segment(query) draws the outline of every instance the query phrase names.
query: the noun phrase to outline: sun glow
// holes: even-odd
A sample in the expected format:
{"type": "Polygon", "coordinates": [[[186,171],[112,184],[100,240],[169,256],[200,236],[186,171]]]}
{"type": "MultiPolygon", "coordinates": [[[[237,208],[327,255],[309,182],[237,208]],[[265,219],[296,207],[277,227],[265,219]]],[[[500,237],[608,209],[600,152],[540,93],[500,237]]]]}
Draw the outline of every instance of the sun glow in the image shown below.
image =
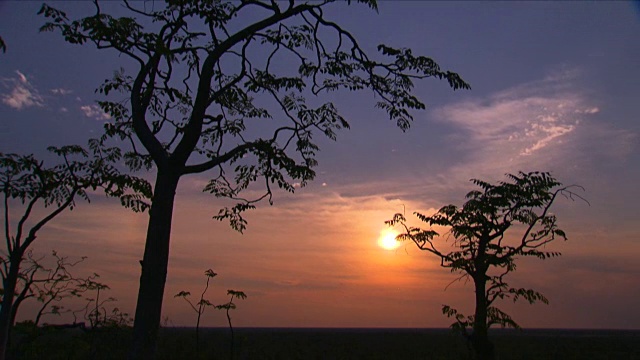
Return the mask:
{"type": "Polygon", "coordinates": [[[378,245],[384,249],[389,250],[394,250],[400,246],[400,242],[396,240],[396,236],[400,233],[392,229],[383,229],[380,233],[378,240],[378,245]]]}

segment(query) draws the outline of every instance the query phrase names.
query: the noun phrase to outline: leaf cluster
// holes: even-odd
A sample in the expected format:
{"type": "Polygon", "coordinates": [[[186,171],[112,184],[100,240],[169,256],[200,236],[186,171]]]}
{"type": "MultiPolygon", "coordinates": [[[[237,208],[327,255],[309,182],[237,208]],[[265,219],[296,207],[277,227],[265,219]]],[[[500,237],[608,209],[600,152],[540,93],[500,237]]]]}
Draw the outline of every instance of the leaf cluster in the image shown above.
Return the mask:
{"type": "Polygon", "coordinates": [[[227,295],[231,297],[229,301],[226,303],[218,305],[214,305],[211,301],[204,298],[205,295],[208,290],[210,280],[218,275],[211,268],[204,272],[207,280],[198,302],[194,303],[188,297],[192,294],[188,291],[179,291],[173,298],[183,298],[198,315],[198,325],[201,317],[207,307],[212,307],[219,310],[228,310],[237,308],[233,301],[234,298],[241,299],[246,299],[247,295],[243,291],[231,290],[231,289],[227,291],[227,295]]]}

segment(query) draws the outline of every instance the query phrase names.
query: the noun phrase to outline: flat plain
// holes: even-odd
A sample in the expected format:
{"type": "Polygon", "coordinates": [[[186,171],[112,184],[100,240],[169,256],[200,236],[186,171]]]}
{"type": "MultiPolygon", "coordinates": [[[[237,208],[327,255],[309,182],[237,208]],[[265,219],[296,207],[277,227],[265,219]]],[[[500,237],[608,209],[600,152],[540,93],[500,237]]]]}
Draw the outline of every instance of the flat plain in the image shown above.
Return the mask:
{"type": "MultiPolygon", "coordinates": [[[[446,359],[461,360],[472,359],[463,338],[447,329],[358,329],[258,328],[237,328],[234,333],[234,350],[233,359],[446,359]]],[[[491,332],[491,338],[495,345],[499,360],[576,359],[605,360],[640,360],[640,330],[579,330],[545,329],[509,330],[498,329],[491,332]]],[[[113,328],[65,334],[52,330],[26,336],[19,333],[14,338],[14,359],[125,359],[130,333],[129,328],[113,328]]],[[[195,328],[162,328],[159,345],[159,359],[231,359],[229,328],[208,328],[200,330],[200,344],[197,348],[195,338],[195,328]]]]}

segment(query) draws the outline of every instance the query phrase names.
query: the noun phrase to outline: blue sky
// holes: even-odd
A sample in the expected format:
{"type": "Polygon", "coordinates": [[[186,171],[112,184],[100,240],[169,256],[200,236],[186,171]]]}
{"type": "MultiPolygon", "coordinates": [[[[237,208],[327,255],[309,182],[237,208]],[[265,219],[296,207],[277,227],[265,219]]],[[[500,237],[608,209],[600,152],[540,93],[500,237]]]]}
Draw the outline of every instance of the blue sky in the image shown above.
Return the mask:
{"type": "MultiPolygon", "coordinates": [[[[353,129],[339,133],[338,142],[323,141],[316,181],[292,195],[276,194],[274,207],[265,204],[249,215],[249,229],[243,237],[210,218],[220,205],[199,191],[207,178],[194,176],[182,180],[176,211],[165,313],[176,324],[190,324],[188,309],[171,296],[181,289],[196,292],[208,267],[221,274],[211,295],[223,302],[226,288],[243,289],[249,296],[235,316],[240,326],[446,326],[449,322],[440,315],[440,304],[447,302],[466,310],[471,307],[472,288],[459,284],[443,289],[454,278],[433,259],[408,246],[392,252],[377,247],[377,238],[387,219],[401,210],[426,212],[449,203],[460,203],[471,188],[470,179],[502,180],[505,172],[549,170],[563,183],[584,185],[590,204],[562,202],[555,208],[571,241],[555,245],[565,256],[545,262],[524,262],[514,278],[518,285],[537,288],[551,300],[550,306],[513,306],[515,319],[530,327],[640,328],[640,313],[634,305],[640,296],[639,229],[635,200],[640,199],[639,107],[640,51],[640,13],[636,4],[625,2],[459,2],[382,1],[378,15],[362,6],[336,6],[326,14],[351,29],[364,47],[373,51],[379,42],[409,48],[433,58],[443,67],[457,72],[473,87],[471,91],[451,91],[444,83],[428,79],[415,88],[429,109],[416,113],[413,127],[404,134],[381,112],[373,108],[374,100],[368,93],[333,93],[329,97],[350,121],[353,129]]],[[[100,98],[93,90],[125,61],[112,53],[65,44],[57,34],[37,32],[44,20],[36,15],[40,2],[0,2],[0,33],[9,48],[0,58],[0,151],[43,154],[46,146],[79,143],[99,134],[106,117],[94,104],[100,98]]],[[[41,253],[54,249],[72,256],[89,255],[85,271],[101,273],[124,308],[133,311],[138,274],[137,261],[142,255],[146,215],[132,215],[114,202],[100,198],[55,221],[36,246],[41,253]]],[[[90,6],[76,2],[55,2],[72,16],[88,13],[90,6]]],[[[224,325],[223,320],[213,315],[204,321],[209,325],[224,325]]]]}

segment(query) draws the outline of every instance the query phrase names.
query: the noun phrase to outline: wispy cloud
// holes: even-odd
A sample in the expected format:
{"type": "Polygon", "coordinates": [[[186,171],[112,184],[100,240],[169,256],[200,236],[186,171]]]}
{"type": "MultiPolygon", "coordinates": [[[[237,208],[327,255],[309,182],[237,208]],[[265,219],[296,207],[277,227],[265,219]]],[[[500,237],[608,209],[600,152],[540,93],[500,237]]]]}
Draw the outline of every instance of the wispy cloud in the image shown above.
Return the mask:
{"type": "Polygon", "coordinates": [[[36,106],[36,107],[40,107],[44,106],[44,100],[35,87],[30,83],[25,75],[16,69],[17,78],[2,78],[1,81],[6,89],[10,89],[10,93],[1,95],[2,101],[6,105],[18,110],[25,108],[36,106]]]}
{"type": "Polygon", "coordinates": [[[622,129],[615,129],[601,111],[601,105],[576,85],[580,73],[576,71],[565,71],[547,77],[542,80],[523,84],[488,96],[450,105],[433,111],[438,121],[452,125],[455,130],[450,140],[466,155],[454,163],[443,175],[450,181],[462,182],[470,178],[494,178],[508,172],[535,170],[552,171],[574,167],[580,164],[587,167],[595,154],[619,157],[630,152],[636,136],[633,132],[622,129]]]}
{"type": "Polygon", "coordinates": [[[68,89],[60,88],[53,88],[55,89],[50,89],[50,92],[55,95],[67,95],[73,93],[73,91],[68,89]]]}
{"type": "Polygon", "coordinates": [[[98,105],[92,104],[90,105],[85,105],[80,107],[80,109],[84,114],[87,117],[97,120],[105,121],[110,119],[112,117],[111,116],[103,111],[98,105]]]}

